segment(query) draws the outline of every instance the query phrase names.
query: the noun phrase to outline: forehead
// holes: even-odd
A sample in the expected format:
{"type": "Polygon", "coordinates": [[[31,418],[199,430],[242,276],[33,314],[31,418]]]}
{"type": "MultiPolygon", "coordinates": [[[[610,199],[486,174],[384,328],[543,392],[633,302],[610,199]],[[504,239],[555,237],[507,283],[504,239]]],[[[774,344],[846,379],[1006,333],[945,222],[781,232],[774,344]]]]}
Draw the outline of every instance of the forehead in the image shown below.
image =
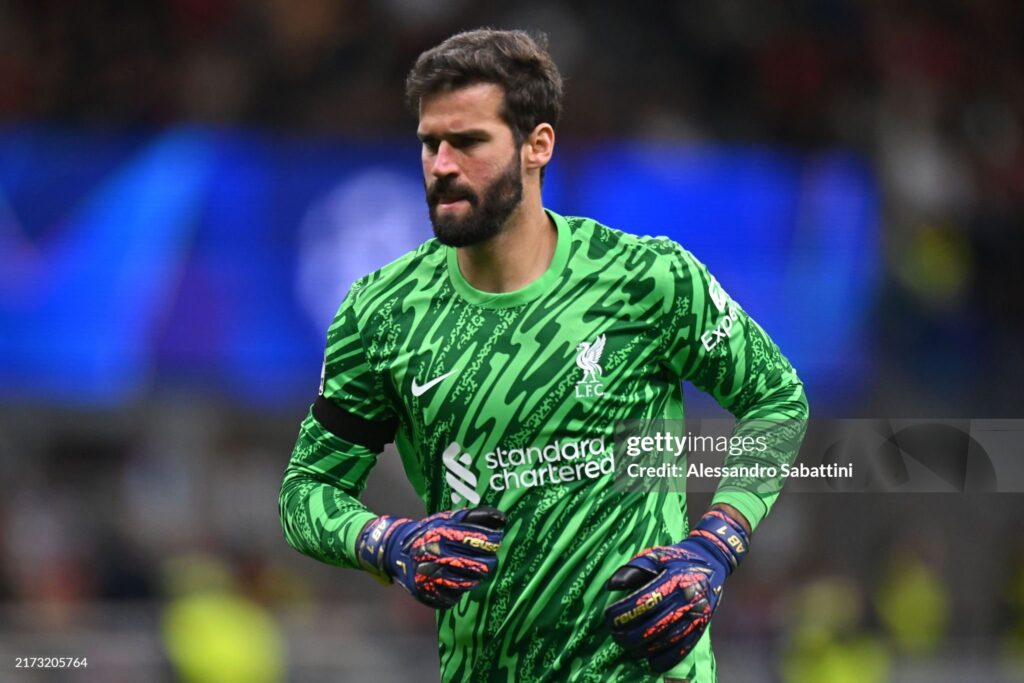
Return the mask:
{"type": "Polygon", "coordinates": [[[505,95],[499,85],[488,83],[478,83],[449,91],[444,91],[427,96],[421,100],[418,133],[435,133],[445,130],[455,130],[507,126],[500,113],[505,95]]]}

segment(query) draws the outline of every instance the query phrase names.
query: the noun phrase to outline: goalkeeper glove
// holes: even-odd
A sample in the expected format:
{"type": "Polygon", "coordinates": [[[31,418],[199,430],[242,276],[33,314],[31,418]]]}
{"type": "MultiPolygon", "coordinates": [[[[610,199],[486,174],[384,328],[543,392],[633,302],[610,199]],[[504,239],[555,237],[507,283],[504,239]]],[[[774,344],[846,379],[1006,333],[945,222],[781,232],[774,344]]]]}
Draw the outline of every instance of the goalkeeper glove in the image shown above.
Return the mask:
{"type": "Polygon", "coordinates": [[[605,587],[610,590],[627,590],[632,592],[606,607],[605,619],[615,641],[635,658],[647,658],[653,671],[659,673],[668,671],[688,654],[706,630],[719,601],[724,579],[735,570],[748,550],[749,535],[737,521],[719,509],[712,509],[702,517],[687,539],[675,545],[651,547],[639,553],[612,576],[605,587]]]}
{"type": "Polygon", "coordinates": [[[397,582],[419,601],[434,608],[445,609],[456,603],[463,593],[473,589],[481,579],[494,573],[506,518],[498,509],[483,507],[440,512],[418,521],[384,515],[368,522],[361,532],[355,549],[362,567],[386,583],[397,582]]]}

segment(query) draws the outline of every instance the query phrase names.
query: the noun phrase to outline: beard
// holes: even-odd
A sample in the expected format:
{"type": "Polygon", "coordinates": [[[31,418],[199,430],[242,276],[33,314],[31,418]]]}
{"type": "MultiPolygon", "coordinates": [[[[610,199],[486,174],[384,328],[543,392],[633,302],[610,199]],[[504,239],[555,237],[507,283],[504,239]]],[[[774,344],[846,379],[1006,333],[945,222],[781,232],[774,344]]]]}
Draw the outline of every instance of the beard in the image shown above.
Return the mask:
{"type": "Polygon", "coordinates": [[[508,218],[522,202],[523,187],[519,154],[515,153],[505,170],[479,195],[468,187],[457,185],[453,177],[447,176],[438,179],[426,192],[430,218],[436,238],[443,244],[454,247],[467,247],[486,242],[501,232],[508,218]],[[470,205],[464,217],[438,214],[437,207],[442,200],[450,201],[464,198],[470,205]]]}

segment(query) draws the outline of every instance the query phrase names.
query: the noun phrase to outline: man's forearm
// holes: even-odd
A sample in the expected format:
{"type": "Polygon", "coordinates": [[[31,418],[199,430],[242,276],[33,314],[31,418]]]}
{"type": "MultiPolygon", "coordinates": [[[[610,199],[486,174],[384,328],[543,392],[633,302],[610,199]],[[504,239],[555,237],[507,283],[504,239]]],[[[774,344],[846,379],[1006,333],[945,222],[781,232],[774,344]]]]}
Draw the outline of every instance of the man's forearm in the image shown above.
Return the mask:
{"type": "Polygon", "coordinates": [[[329,564],[346,567],[357,568],[355,546],[358,535],[367,522],[377,517],[356,500],[336,487],[300,475],[287,478],[282,486],[280,497],[280,511],[282,527],[286,541],[299,552],[329,564]]]}
{"type": "Polygon", "coordinates": [[[784,485],[783,466],[791,464],[797,456],[806,428],[809,410],[802,384],[791,371],[788,380],[767,391],[738,415],[734,436],[750,437],[750,442],[759,445],[727,455],[725,463],[731,470],[774,472],[774,476],[729,476],[722,479],[712,501],[713,505],[723,504],[731,505],[741,516],[753,531],[768,513],[784,485]]]}
{"type": "Polygon", "coordinates": [[[359,567],[355,552],[358,535],[367,522],[376,517],[358,499],[377,456],[364,448],[355,448],[324,430],[310,414],[304,421],[281,487],[279,505],[281,524],[287,542],[299,552],[329,564],[355,568],[359,567]]]}

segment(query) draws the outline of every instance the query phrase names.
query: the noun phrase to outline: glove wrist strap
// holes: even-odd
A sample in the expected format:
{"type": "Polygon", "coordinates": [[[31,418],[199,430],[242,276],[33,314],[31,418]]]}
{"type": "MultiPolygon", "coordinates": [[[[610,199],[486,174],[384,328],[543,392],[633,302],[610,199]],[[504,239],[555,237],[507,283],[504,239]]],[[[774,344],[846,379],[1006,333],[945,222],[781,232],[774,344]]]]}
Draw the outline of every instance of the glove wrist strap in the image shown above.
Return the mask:
{"type": "Polygon", "coordinates": [[[360,567],[367,571],[384,584],[392,583],[392,578],[386,568],[385,560],[388,542],[393,534],[400,524],[409,520],[388,515],[384,515],[376,518],[367,523],[360,533],[356,546],[356,552],[360,567]]]}
{"type": "Polygon", "coordinates": [[[691,532],[690,536],[712,550],[722,559],[730,574],[734,571],[745,556],[749,548],[749,536],[745,529],[734,519],[723,511],[716,509],[712,509],[705,514],[691,532]]]}

